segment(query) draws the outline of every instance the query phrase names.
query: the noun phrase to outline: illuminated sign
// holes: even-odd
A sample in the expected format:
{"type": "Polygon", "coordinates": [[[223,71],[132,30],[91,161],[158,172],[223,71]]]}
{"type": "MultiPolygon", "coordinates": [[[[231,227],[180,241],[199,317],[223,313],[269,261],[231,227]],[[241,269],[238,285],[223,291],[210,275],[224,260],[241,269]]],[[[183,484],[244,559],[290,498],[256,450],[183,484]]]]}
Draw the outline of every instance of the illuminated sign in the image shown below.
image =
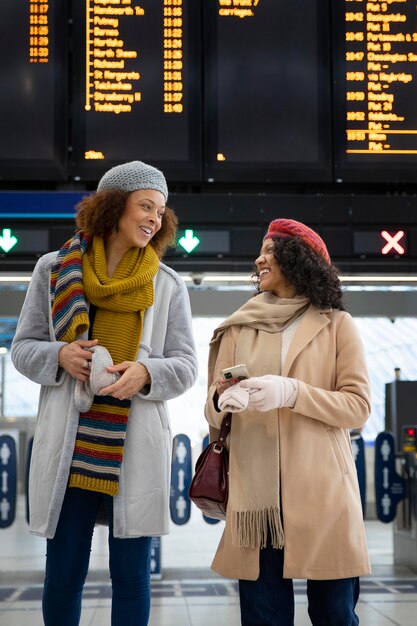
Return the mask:
{"type": "MultiPolygon", "coordinates": [[[[114,0],[104,13],[101,0],[88,0],[86,4],[85,22],[86,26],[86,82],[85,109],[116,114],[129,113],[142,102],[141,77],[142,62],[136,49],[127,49],[123,34],[126,21],[136,22],[144,19],[145,9],[140,5],[132,6],[132,1],[114,0]]],[[[164,54],[163,67],[164,72],[163,91],[164,113],[177,114],[183,111],[183,0],[164,0],[163,41],[164,54]]],[[[104,156],[92,156],[90,150],[90,155],[85,158],[104,158],[104,156]]]]}
{"type": "Polygon", "coordinates": [[[7,255],[32,254],[40,255],[49,251],[49,231],[46,229],[13,229],[0,227],[0,252],[7,255]]]}
{"type": "Polygon", "coordinates": [[[401,255],[405,253],[404,247],[399,243],[404,237],[404,230],[397,231],[393,236],[385,230],[381,231],[381,235],[387,242],[382,249],[381,252],[383,255],[387,254],[391,251],[395,252],[401,255]]]}
{"type": "Polygon", "coordinates": [[[417,26],[415,6],[408,2],[403,2],[399,7],[397,3],[369,2],[363,1],[354,3],[345,1],[347,11],[345,15],[346,25],[346,89],[347,153],[368,153],[417,154],[417,125],[415,85],[417,74],[415,46],[417,41],[417,26]],[[413,85],[412,91],[406,86],[413,85]]]}
{"type": "Polygon", "coordinates": [[[417,159],[417,55],[416,51],[417,35],[417,17],[415,3],[405,0],[388,2],[359,0],[343,0],[336,9],[335,26],[336,31],[335,46],[338,51],[335,58],[336,97],[336,138],[338,146],[336,154],[336,171],[341,180],[413,180],[417,159]],[[375,168],[359,166],[372,163],[375,168]],[[387,173],[390,169],[394,174],[387,178],[387,173]]]}
{"type": "Polygon", "coordinates": [[[182,179],[195,179],[200,173],[199,103],[201,87],[198,77],[200,70],[198,49],[200,44],[198,6],[191,0],[88,0],[84,3],[74,3],[74,70],[75,74],[74,147],[73,152],[76,176],[95,178],[117,162],[140,158],[160,167],[168,177],[174,168],[182,169],[182,179]]]}
{"type": "Polygon", "coordinates": [[[193,251],[200,243],[200,239],[194,235],[193,230],[185,230],[185,234],[179,238],[178,243],[185,251],[189,253],[193,251]]]}
{"type": "Polygon", "coordinates": [[[13,234],[12,234],[10,229],[3,229],[2,233],[0,237],[0,249],[1,249],[6,253],[7,253],[17,244],[18,240],[13,234]]]}
{"type": "Polygon", "coordinates": [[[49,4],[49,0],[30,0],[29,9],[29,59],[31,63],[48,63],[49,59],[49,31],[50,27],[49,4]]]}
{"type": "Polygon", "coordinates": [[[230,240],[230,230],[208,230],[180,229],[178,233],[176,254],[180,253],[184,254],[184,252],[204,255],[209,254],[220,256],[230,254],[231,249],[230,240]]]}
{"type": "Polygon", "coordinates": [[[413,426],[403,426],[403,446],[402,448],[404,452],[417,452],[417,427],[413,426]]]}
{"type": "Polygon", "coordinates": [[[353,236],[353,251],[355,255],[374,256],[403,256],[407,254],[407,237],[404,230],[385,230],[363,231],[354,231],[353,236]]]}
{"type": "Polygon", "coordinates": [[[30,0],[24,3],[13,0],[1,0],[2,19],[0,23],[0,72],[2,83],[0,98],[0,180],[62,180],[68,177],[67,166],[68,145],[67,130],[68,125],[67,96],[67,65],[68,13],[65,5],[49,0],[30,0]]]}

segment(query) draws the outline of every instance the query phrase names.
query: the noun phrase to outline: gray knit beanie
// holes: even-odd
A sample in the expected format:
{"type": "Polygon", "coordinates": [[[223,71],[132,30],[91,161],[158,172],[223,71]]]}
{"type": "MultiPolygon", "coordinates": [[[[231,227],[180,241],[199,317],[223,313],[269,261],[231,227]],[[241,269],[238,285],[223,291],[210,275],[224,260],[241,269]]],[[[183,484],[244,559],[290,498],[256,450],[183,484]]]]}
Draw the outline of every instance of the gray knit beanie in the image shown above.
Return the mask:
{"type": "Polygon", "coordinates": [[[168,196],[168,190],[166,180],[162,172],[156,168],[141,161],[132,161],[114,167],[104,174],[98,184],[97,191],[112,189],[128,192],[132,192],[141,189],[149,189],[158,191],[162,193],[166,203],[168,196]]]}

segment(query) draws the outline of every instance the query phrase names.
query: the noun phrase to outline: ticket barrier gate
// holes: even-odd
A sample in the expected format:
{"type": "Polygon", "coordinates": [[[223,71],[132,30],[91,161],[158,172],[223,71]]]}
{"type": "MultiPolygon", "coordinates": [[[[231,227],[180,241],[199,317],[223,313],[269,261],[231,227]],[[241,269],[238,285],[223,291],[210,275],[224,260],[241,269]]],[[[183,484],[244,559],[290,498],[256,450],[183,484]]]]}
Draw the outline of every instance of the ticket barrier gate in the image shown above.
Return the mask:
{"type": "Polygon", "coordinates": [[[394,563],[404,565],[417,572],[417,452],[405,452],[401,460],[401,471],[405,484],[405,496],[398,507],[397,514],[394,521],[393,528],[393,541],[394,563]]]}
{"type": "Polygon", "coordinates": [[[403,482],[404,494],[398,501],[396,507],[396,513],[393,517],[393,531],[394,563],[405,565],[417,572],[417,489],[416,485],[417,477],[417,410],[416,406],[417,388],[417,381],[400,380],[400,371],[398,370],[394,381],[386,384],[385,389],[385,429],[393,434],[394,441],[396,464],[396,469],[403,482]]]}
{"type": "Polygon", "coordinates": [[[393,522],[393,542],[394,564],[406,566],[417,572],[417,427],[407,427],[409,433],[402,433],[400,447],[396,441],[393,434],[387,431],[379,434],[375,442],[375,495],[377,516],[379,520],[386,523],[393,522]],[[397,452],[399,446],[404,452],[397,452]]]}

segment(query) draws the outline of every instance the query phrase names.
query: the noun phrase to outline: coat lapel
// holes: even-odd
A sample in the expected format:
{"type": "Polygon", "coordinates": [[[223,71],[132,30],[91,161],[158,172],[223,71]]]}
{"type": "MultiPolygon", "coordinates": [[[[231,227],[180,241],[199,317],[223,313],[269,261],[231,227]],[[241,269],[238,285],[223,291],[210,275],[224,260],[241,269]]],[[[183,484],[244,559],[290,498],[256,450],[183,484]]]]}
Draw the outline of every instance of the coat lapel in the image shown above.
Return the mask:
{"type": "Polygon", "coordinates": [[[299,327],[294,336],[288,351],[286,358],[282,367],[282,376],[289,376],[290,370],[296,358],[302,351],[313,339],[330,321],[326,314],[329,310],[323,310],[321,311],[310,305],[302,319],[299,327]]]}

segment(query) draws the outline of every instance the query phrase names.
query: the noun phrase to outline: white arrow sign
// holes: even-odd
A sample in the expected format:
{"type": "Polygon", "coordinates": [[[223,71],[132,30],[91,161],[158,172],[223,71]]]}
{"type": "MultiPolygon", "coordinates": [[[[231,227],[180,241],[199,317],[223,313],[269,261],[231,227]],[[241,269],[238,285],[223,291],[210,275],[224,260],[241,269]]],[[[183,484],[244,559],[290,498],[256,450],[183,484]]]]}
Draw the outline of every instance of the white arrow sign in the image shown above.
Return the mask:
{"type": "Polygon", "coordinates": [[[183,496],[180,496],[177,500],[176,505],[178,516],[179,518],[183,518],[185,516],[185,512],[187,508],[187,505],[185,500],[183,496]]]}
{"type": "Polygon", "coordinates": [[[185,229],[185,235],[180,238],[178,242],[180,246],[184,248],[188,253],[192,252],[200,243],[200,239],[194,235],[194,231],[190,229],[185,229]]]}
{"type": "Polygon", "coordinates": [[[391,447],[387,439],[384,439],[384,440],[381,446],[380,450],[384,461],[388,461],[391,451],[391,447]]]}
{"type": "Polygon", "coordinates": [[[384,489],[388,489],[389,485],[389,468],[383,468],[383,485],[384,489]]]}
{"type": "Polygon", "coordinates": [[[0,449],[0,458],[3,465],[7,465],[9,459],[11,455],[11,451],[9,446],[4,442],[0,449]]]}
{"type": "Polygon", "coordinates": [[[10,510],[10,504],[7,499],[4,496],[0,504],[0,516],[1,520],[7,520],[8,515],[10,510]]]}
{"type": "Polygon", "coordinates": [[[183,441],[180,441],[177,447],[176,446],[176,451],[175,453],[178,460],[180,464],[183,464],[187,455],[187,449],[183,441]]]}
{"type": "Polygon", "coordinates": [[[391,499],[387,493],[386,492],[381,500],[381,502],[382,506],[384,515],[389,515],[390,511],[391,503],[391,499]]]}
{"type": "Polygon", "coordinates": [[[2,234],[0,237],[0,247],[3,251],[7,253],[8,252],[17,244],[18,240],[15,236],[11,234],[11,229],[3,229],[2,234]]]}
{"type": "Polygon", "coordinates": [[[3,493],[7,493],[8,491],[8,472],[4,470],[1,475],[2,481],[2,485],[1,489],[3,493]]]}
{"type": "Polygon", "coordinates": [[[184,491],[185,485],[184,486],[184,481],[185,471],[181,469],[178,472],[178,488],[180,492],[184,491]]]}

